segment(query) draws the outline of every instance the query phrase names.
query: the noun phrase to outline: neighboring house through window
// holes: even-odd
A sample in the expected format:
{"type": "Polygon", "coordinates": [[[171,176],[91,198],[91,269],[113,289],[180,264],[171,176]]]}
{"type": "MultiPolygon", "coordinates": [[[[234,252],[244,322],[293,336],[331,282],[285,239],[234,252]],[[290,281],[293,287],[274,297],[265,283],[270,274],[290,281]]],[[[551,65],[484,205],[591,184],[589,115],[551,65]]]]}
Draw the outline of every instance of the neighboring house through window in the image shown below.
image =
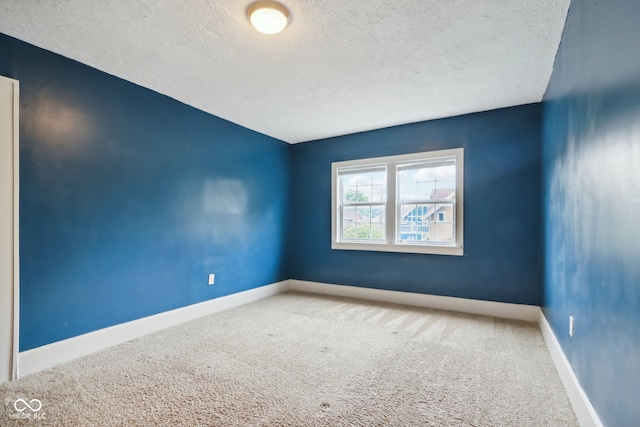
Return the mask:
{"type": "Polygon", "coordinates": [[[424,253],[458,255],[463,255],[463,148],[384,157],[332,163],[332,248],[337,249],[424,253]]]}

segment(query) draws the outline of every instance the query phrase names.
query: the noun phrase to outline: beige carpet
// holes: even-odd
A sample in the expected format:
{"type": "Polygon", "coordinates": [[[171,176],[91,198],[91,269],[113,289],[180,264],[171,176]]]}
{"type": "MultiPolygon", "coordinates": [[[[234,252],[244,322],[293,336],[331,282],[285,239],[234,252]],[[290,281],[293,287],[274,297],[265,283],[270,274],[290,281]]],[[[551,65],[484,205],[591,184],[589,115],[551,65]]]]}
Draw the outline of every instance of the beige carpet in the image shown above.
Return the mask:
{"type": "Polygon", "coordinates": [[[510,426],[574,426],[578,425],[536,324],[364,301],[289,292],[231,309],[84,357],[0,387],[3,405],[0,425],[121,426],[177,425],[202,426],[510,426]],[[41,400],[40,419],[16,419],[15,400],[41,400]]]}

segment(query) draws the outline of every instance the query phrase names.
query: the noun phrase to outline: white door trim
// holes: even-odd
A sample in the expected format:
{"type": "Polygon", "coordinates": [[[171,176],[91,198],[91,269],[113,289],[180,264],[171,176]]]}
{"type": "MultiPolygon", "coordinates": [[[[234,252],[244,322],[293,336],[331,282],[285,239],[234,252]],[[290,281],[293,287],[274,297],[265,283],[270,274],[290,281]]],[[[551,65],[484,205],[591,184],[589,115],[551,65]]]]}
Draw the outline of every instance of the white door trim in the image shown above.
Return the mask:
{"type": "Polygon", "coordinates": [[[12,360],[12,379],[16,380],[18,375],[19,331],[20,318],[19,314],[20,306],[20,265],[19,258],[20,254],[19,247],[19,198],[20,194],[19,189],[19,180],[20,176],[19,171],[19,81],[12,79],[14,86],[14,111],[13,160],[13,222],[14,226],[13,235],[13,312],[13,337],[12,360]]]}
{"type": "MultiPolygon", "coordinates": [[[[11,348],[11,361],[9,379],[16,379],[18,374],[19,334],[19,270],[20,266],[19,259],[19,81],[5,76],[0,76],[0,78],[4,83],[8,83],[12,88],[12,109],[13,129],[9,151],[12,155],[10,177],[12,186],[11,205],[12,203],[10,217],[12,228],[11,234],[12,244],[10,263],[8,267],[10,271],[10,286],[12,294],[11,301],[8,301],[12,311],[9,342],[8,344],[11,348]]],[[[5,376],[1,381],[7,381],[5,376]]],[[[2,268],[7,268],[4,264],[2,268]]],[[[1,343],[5,345],[8,343],[1,343]]]]}

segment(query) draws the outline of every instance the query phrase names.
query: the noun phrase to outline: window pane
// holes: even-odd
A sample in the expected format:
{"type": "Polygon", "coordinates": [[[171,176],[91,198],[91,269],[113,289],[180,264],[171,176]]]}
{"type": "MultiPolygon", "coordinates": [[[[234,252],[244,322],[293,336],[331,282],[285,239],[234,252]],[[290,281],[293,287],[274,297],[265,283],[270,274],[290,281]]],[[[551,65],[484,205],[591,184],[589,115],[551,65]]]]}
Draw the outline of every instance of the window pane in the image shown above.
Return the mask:
{"type": "Polygon", "coordinates": [[[411,204],[401,203],[400,232],[397,241],[404,242],[410,241],[413,242],[419,241],[424,242],[432,240],[431,235],[431,229],[435,211],[435,204],[421,203],[415,203],[411,204]]]}
{"type": "Polygon", "coordinates": [[[398,242],[411,242],[454,243],[454,217],[455,203],[401,203],[401,216],[399,222],[399,231],[398,242]]]}
{"type": "Polygon", "coordinates": [[[401,243],[454,243],[454,216],[456,188],[456,169],[455,158],[443,158],[436,161],[415,162],[411,164],[399,165],[397,170],[398,190],[398,198],[400,202],[400,216],[398,220],[399,234],[396,240],[401,243]],[[453,203],[432,203],[437,200],[451,200],[453,203]],[[410,201],[415,203],[406,203],[410,201]]]}
{"type": "Polygon", "coordinates": [[[385,231],[385,210],[384,205],[361,205],[357,206],[347,206],[342,208],[342,239],[353,240],[383,240],[386,238],[385,231]]]}
{"type": "Polygon", "coordinates": [[[386,221],[385,214],[385,210],[383,206],[372,206],[371,211],[371,222],[374,223],[383,223],[386,221]]]}
{"type": "Polygon", "coordinates": [[[367,224],[370,220],[371,212],[371,207],[369,206],[358,206],[357,209],[356,222],[367,222],[367,224]]]}
{"type": "Polygon", "coordinates": [[[385,224],[383,223],[372,223],[371,226],[372,234],[372,238],[375,239],[385,239],[385,224]]]}
{"type": "Polygon", "coordinates": [[[356,236],[356,228],[355,224],[351,223],[343,223],[343,227],[342,236],[345,239],[354,239],[356,236]]]}
{"type": "Polygon", "coordinates": [[[357,234],[356,238],[361,239],[371,239],[371,227],[370,223],[366,222],[368,223],[358,223],[356,226],[356,234],[357,234]]]}
{"type": "Polygon", "coordinates": [[[343,212],[342,217],[343,223],[354,223],[356,218],[356,211],[355,207],[351,206],[349,206],[343,208],[343,212]]]}
{"type": "Polygon", "coordinates": [[[380,170],[368,171],[356,171],[345,173],[340,175],[343,191],[342,201],[347,203],[360,202],[382,202],[386,201],[386,170],[380,170]]]}
{"type": "Polygon", "coordinates": [[[456,170],[455,161],[448,160],[443,162],[435,163],[414,164],[405,167],[401,166],[398,167],[398,184],[399,192],[398,197],[399,201],[418,200],[441,199],[454,199],[456,186],[456,170]]]}
{"type": "Polygon", "coordinates": [[[433,222],[432,226],[434,230],[433,237],[433,241],[436,242],[449,243],[453,242],[454,234],[453,221],[443,221],[433,222]]]}
{"type": "Polygon", "coordinates": [[[455,193],[456,185],[455,181],[443,180],[436,182],[436,187],[435,191],[432,191],[430,199],[451,199],[455,198],[455,193]]]}

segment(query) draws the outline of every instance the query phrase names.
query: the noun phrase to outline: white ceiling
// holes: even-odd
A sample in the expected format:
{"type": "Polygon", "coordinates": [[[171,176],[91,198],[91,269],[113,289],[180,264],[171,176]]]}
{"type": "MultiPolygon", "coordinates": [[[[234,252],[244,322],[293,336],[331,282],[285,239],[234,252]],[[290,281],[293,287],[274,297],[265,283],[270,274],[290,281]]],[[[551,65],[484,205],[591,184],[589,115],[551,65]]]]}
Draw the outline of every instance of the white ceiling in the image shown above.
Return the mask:
{"type": "Polygon", "coordinates": [[[151,89],[215,115],[290,143],[294,143],[395,125],[541,101],[552,70],[570,0],[281,0],[292,12],[291,24],[280,34],[268,37],[252,29],[244,14],[252,0],[104,0],[3,0],[0,4],[0,31],[151,89]]]}

